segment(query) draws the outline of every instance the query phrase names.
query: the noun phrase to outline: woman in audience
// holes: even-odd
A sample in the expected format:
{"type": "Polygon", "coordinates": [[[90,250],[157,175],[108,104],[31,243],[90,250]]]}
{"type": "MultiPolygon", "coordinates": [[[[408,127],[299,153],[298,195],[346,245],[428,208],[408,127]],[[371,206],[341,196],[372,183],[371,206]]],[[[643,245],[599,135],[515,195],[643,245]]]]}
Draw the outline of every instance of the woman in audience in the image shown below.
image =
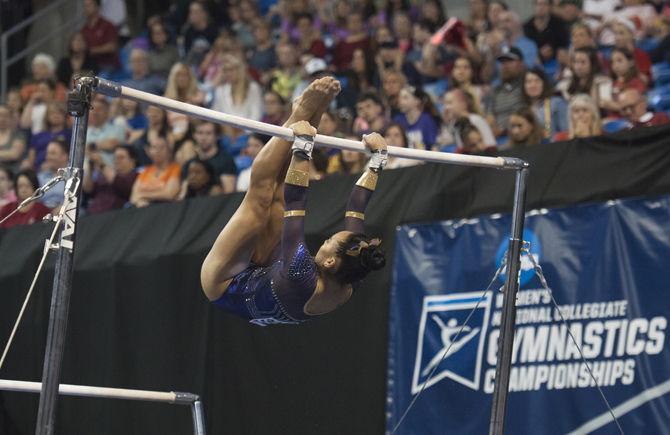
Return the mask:
{"type": "Polygon", "coordinates": [[[71,86],[73,76],[77,74],[86,73],[96,74],[97,68],[95,63],[90,56],[86,41],[82,33],[76,32],[70,37],[68,49],[68,56],[63,58],[59,61],[56,74],[58,81],[67,87],[71,86]]]}
{"type": "Polygon", "coordinates": [[[224,56],[227,54],[232,54],[236,56],[241,55],[241,49],[239,44],[236,40],[233,35],[228,32],[224,32],[217,38],[201,64],[198,71],[199,76],[202,80],[207,89],[213,88],[218,85],[221,79],[221,71],[224,65],[224,56]]]}
{"type": "Polygon", "coordinates": [[[163,22],[159,19],[152,22],[149,26],[149,36],[150,48],[148,53],[149,67],[150,72],[159,76],[164,79],[167,77],[173,65],[179,61],[179,53],[177,47],[170,42],[170,36],[163,22]]]}
{"type": "Polygon", "coordinates": [[[264,106],[264,113],[261,122],[277,125],[282,125],[287,117],[286,108],[286,102],[283,97],[276,92],[268,89],[263,96],[264,106]]]}
{"type": "MultiPolygon", "coordinates": [[[[407,148],[408,146],[408,140],[404,130],[398,123],[390,123],[383,134],[388,146],[407,148]]],[[[393,169],[417,165],[424,163],[420,161],[396,157],[389,157],[387,165],[385,169],[393,169]]]]}
{"type": "Polygon", "coordinates": [[[635,45],[634,26],[631,20],[621,19],[611,22],[611,27],[614,33],[614,47],[625,49],[632,53],[635,60],[636,66],[644,81],[648,84],[652,83],[652,73],[651,69],[652,65],[649,55],[643,50],[635,45]]]}
{"type": "Polygon", "coordinates": [[[114,163],[113,167],[104,164],[99,151],[89,151],[89,166],[84,172],[82,188],[89,198],[86,211],[90,214],[96,214],[123,207],[129,200],[136,177],[137,155],[133,147],[124,145],[114,148],[114,163]]]}
{"type": "Polygon", "coordinates": [[[10,124],[12,128],[19,128],[20,124],[20,120],[24,105],[18,88],[14,87],[9,89],[6,94],[5,105],[10,112],[10,124]]]}
{"type": "Polygon", "coordinates": [[[534,67],[526,72],[524,78],[523,96],[526,103],[533,111],[537,120],[544,129],[544,138],[550,138],[558,132],[567,130],[567,102],[561,97],[553,95],[553,88],[549,79],[541,67],[534,67]]]}
{"type": "Polygon", "coordinates": [[[600,111],[591,97],[585,94],[580,94],[573,97],[570,101],[568,109],[569,116],[568,119],[568,131],[559,133],[554,137],[554,141],[562,141],[577,138],[596,136],[601,134],[602,130],[600,111]]]}
{"type": "MultiPolygon", "coordinates": [[[[31,169],[24,169],[17,174],[16,179],[16,200],[7,204],[0,209],[0,220],[4,219],[16,209],[21,202],[33,195],[34,191],[39,187],[36,172],[31,169]]],[[[9,228],[18,225],[24,225],[31,224],[40,220],[52,211],[39,201],[33,201],[23,207],[16,213],[1,225],[0,228],[9,228]]]]}
{"type": "Polygon", "coordinates": [[[143,135],[148,126],[148,121],[146,117],[140,109],[140,105],[138,102],[128,99],[119,99],[120,108],[120,112],[114,119],[114,123],[124,128],[126,132],[126,143],[133,143],[143,135]]]}
{"type": "Polygon", "coordinates": [[[462,140],[462,144],[456,148],[455,152],[460,154],[479,155],[494,155],[497,151],[497,146],[487,144],[484,137],[479,129],[466,118],[461,118],[456,123],[456,127],[462,140]]]}
{"type": "Polygon", "coordinates": [[[166,136],[157,136],[150,140],[148,151],[152,164],[143,169],[134,182],[130,198],[130,202],[137,207],[144,207],[155,202],[165,202],[177,200],[180,190],[180,166],[173,161],[172,149],[166,136]]]}
{"type": "Polygon", "coordinates": [[[168,125],[166,112],[161,108],[154,106],[148,106],[145,111],[148,122],[148,127],[138,139],[130,144],[135,148],[135,150],[138,156],[138,164],[142,166],[151,162],[145,150],[151,141],[158,137],[166,137],[170,140],[171,134],[168,125]]]}
{"type": "Polygon", "coordinates": [[[405,86],[399,94],[399,107],[401,114],[395,117],[394,121],[401,125],[405,130],[407,134],[411,148],[424,149],[430,150],[436,143],[436,139],[439,128],[439,115],[429,96],[422,89],[409,86],[405,86]]]}
{"type": "Polygon", "coordinates": [[[218,195],[223,193],[222,187],[219,184],[213,168],[209,163],[195,158],[186,163],[186,179],[183,181],[181,191],[179,195],[179,200],[183,199],[197,197],[218,195]]]}
{"type": "Polygon", "coordinates": [[[11,113],[8,107],[4,105],[0,105],[0,164],[6,165],[13,170],[17,170],[24,153],[26,144],[24,136],[19,130],[12,125],[12,118],[11,113]]]}
{"type": "Polygon", "coordinates": [[[255,133],[251,133],[247,139],[247,146],[241,151],[240,155],[247,159],[248,159],[248,166],[239,172],[236,182],[236,191],[247,191],[249,187],[252,165],[253,161],[256,157],[264,145],[264,144],[268,142],[270,138],[266,136],[255,133]]]}
{"type": "MultiPolygon", "coordinates": [[[[170,70],[170,72],[164,96],[182,102],[197,105],[202,105],[205,98],[205,93],[199,90],[195,76],[187,65],[183,63],[176,63],[170,70]]],[[[187,115],[174,112],[167,112],[167,121],[174,139],[178,140],[182,138],[189,128],[189,119],[187,115]]]]}
{"type": "Polygon", "coordinates": [[[44,127],[41,132],[31,136],[28,152],[24,166],[39,170],[45,159],[47,146],[53,140],[58,139],[69,144],[71,137],[71,131],[67,125],[67,116],[65,104],[56,102],[52,102],[47,105],[44,127]]]}
{"type": "Polygon", "coordinates": [[[460,56],[455,60],[450,77],[449,89],[459,88],[471,95],[473,99],[475,113],[483,114],[490,90],[488,86],[474,84],[477,80],[473,64],[470,58],[466,56],[460,56]]]}
{"type": "Polygon", "coordinates": [[[579,94],[586,94],[590,95],[599,107],[603,108],[612,102],[612,80],[608,77],[600,73],[600,68],[596,50],[592,48],[581,48],[575,50],[571,56],[570,77],[563,80],[557,85],[557,89],[562,93],[564,99],[568,100],[573,96],[579,94]]]}
{"type": "Polygon", "coordinates": [[[518,109],[510,116],[508,129],[509,133],[509,141],[506,147],[511,148],[536,145],[542,143],[544,138],[544,130],[535,117],[533,110],[525,106],[524,108],[518,109]]]}
{"type": "Polygon", "coordinates": [[[16,196],[14,188],[14,176],[12,171],[5,164],[0,164],[0,209],[9,203],[16,201],[16,196]]]}
{"type": "Polygon", "coordinates": [[[647,87],[645,82],[637,69],[632,52],[622,48],[613,48],[611,55],[611,75],[613,82],[613,101],[607,107],[609,116],[620,116],[621,106],[618,100],[618,96],[627,89],[635,89],[641,94],[645,94],[647,87]]]}
{"type": "Polygon", "coordinates": [[[33,59],[31,63],[31,75],[21,87],[20,93],[23,101],[26,102],[30,101],[33,93],[37,90],[40,83],[46,80],[53,82],[54,98],[59,101],[65,101],[67,90],[64,84],[57,82],[55,60],[51,55],[43,53],[38,53],[33,59]]]}
{"type": "Polygon", "coordinates": [[[443,122],[437,142],[441,146],[455,144],[459,149],[464,147],[465,138],[460,127],[466,123],[477,129],[482,141],[489,147],[496,147],[496,140],[490,126],[482,116],[474,112],[474,101],[471,94],[460,88],[454,88],[445,93],[443,100],[442,118],[443,122]]]}
{"type": "Polygon", "coordinates": [[[223,64],[222,75],[223,83],[216,88],[212,105],[212,109],[253,120],[260,120],[262,116],[263,98],[262,88],[254,81],[253,81],[248,73],[247,65],[243,59],[232,55],[228,54],[223,57],[223,64]]]}
{"type": "Polygon", "coordinates": [[[44,130],[44,121],[48,104],[55,101],[54,97],[56,89],[56,82],[52,79],[44,79],[37,84],[35,90],[31,92],[30,97],[23,109],[20,120],[20,128],[30,130],[31,134],[36,134],[44,130]]]}

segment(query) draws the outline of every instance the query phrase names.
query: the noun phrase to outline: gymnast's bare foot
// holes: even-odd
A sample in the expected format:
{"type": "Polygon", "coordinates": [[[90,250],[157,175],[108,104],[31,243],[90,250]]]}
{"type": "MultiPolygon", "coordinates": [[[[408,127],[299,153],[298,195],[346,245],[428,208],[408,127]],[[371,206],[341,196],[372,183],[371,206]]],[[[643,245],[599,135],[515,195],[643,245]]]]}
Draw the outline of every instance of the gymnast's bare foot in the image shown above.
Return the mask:
{"type": "Polygon", "coordinates": [[[332,77],[323,77],[312,82],[302,95],[294,101],[292,113],[285,125],[290,125],[298,121],[305,120],[309,121],[314,127],[318,126],[321,117],[323,113],[328,107],[334,97],[339,93],[341,89],[339,81],[332,77]]]}

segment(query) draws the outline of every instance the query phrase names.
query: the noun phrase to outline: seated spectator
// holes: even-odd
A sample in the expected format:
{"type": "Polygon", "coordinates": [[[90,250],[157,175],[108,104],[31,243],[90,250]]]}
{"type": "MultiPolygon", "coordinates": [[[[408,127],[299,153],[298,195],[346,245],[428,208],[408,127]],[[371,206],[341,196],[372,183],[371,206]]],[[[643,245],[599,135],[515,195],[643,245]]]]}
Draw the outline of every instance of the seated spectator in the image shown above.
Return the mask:
{"type": "Polygon", "coordinates": [[[557,90],[560,91],[564,99],[569,100],[573,96],[579,94],[588,94],[600,108],[604,108],[612,102],[612,80],[608,77],[600,73],[599,63],[596,50],[592,48],[575,49],[571,57],[570,72],[570,77],[565,79],[558,83],[557,90]]]}
{"type": "Polygon", "coordinates": [[[619,94],[619,103],[621,108],[621,112],[633,125],[633,127],[643,127],[660,125],[670,123],[670,117],[664,112],[653,112],[649,111],[646,96],[634,88],[628,88],[619,94]]]}
{"type": "Polygon", "coordinates": [[[190,3],[187,23],[180,34],[184,39],[185,62],[189,65],[196,66],[200,65],[208,51],[217,37],[218,33],[216,28],[210,21],[210,14],[204,1],[196,0],[190,3]]]}
{"type": "Polygon", "coordinates": [[[230,55],[225,55],[223,67],[223,83],[216,88],[212,105],[212,109],[249,119],[259,121],[262,116],[262,97],[263,93],[261,87],[248,75],[247,66],[243,59],[230,55]]]}
{"type": "Polygon", "coordinates": [[[283,125],[287,117],[286,110],[286,101],[277,93],[271,90],[265,92],[263,99],[264,103],[264,113],[261,122],[277,125],[283,125]]]}
{"type": "Polygon", "coordinates": [[[421,7],[419,16],[419,20],[425,20],[429,22],[436,28],[438,28],[444,24],[447,20],[443,6],[439,0],[426,0],[421,3],[421,7]]]}
{"type": "Polygon", "coordinates": [[[20,120],[20,128],[30,130],[31,134],[36,134],[44,130],[46,113],[47,107],[51,102],[56,101],[54,97],[56,89],[56,82],[51,79],[46,79],[39,82],[35,90],[31,95],[27,103],[23,109],[20,120]]]}
{"type": "Polygon", "coordinates": [[[129,65],[131,73],[131,78],[127,79],[122,82],[123,85],[132,88],[157,95],[162,95],[166,84],[164,79],[156,75],[150,73],[148,53],[143,49],[139,48],[135,48],[131,50],[129,58],[129,65]]]}
{"type": "Polygon", "coordinates": [[[485,108],[488,104],[490,90],[489,86],[476,84],[477,78],[472,61],[468,56],[459,56],[455,61],[449,77],[449,89],[459,88],[471,95],[474,105],[475,112],[484,114],[485,108]]]}
{"type": "Polygon", "coordinates": [[[495,135],[500,136],[505,134],[509,119],[512,113],[524,105],[523,98],[523,77],[525,69],[523,61],[523,54],[518,48],[512,47],[506,52],[500,55],[498,59],[501,64],[501,84],[495,87],[492,92],[491,109],[491,118],[489,122],[495,135]]]}
{"type": "Polygon", "coordinates": [[[567,50],[570,42],[568,30],[566,24],[562,19],[551,12],[552,5],[550,0],[534,0],[534,15],[524,24],[523,29],[526,36],[535,42],[539,50],[540,59],[543,64],[556,59],[557,55],[560,50],[567,50]]]}
{"type": "MultiPolygon", "coordinates": [[[[557,76],[557,80],[569,79],[572,73],[570,69],[571,59],[576,49],[587,48],[596,49],[597,47],[593,32],[589,26],[585,23],[580,21],[572,25],[571,30],[571,44],[567,53],[562,51],[560,52],[558,57],[560,70],[557,76]]],[[[605,72],[606,70],[607,63],[602,53],[598,52],[597,51],[598,65],[601,71],[605,72]]]]}
{"type": "Polygon", "coordinates": [[[270,79],[270,71],[277,66],[277,56],[272,38],[272,29],[270,23],[263,19],[258,19],[254,22],[253,33],[255,41],[255,45],[252,49],[249,59],[249,66],[255,70],[260,74],[260,80],[263,85],[267,85],[270,79]]]}
{"type": "Polygon", "coordinates": [[[23,84],[20,91],[23,102],[27,102],[31,101],[34,92],[36,92],[40,84],[45,81],[53,82],[53,89],[54,93],[53,98],[59,101],[65,101],[67,90],[65,85],[56,81],[56,65],[52,56],[44,53],[38,53],[33,59],[31,63],[31,78],[23,84]]]}
{"type": "MultiPolygon", "coordinates": [[[[199,90],[196,78],[191,69],[185,63],[175,63],[170,71],[164,96],[182,102],[197,105],[203,105],[205,98],[205,93],[199,90]]],[[[188,115],[169,111],[167,114],[167,122],[174,139],[179,140],[185,135],[189,128],[189,119],[188,115]]]]}
{"type": "Polygon", "coordinates": [[[627,89],[632,88],[636,89],[640,94],[644,94],[647,89],[646,83],[638,72],[632,52],[621,48],[613,48],[611,56],[611,74],[613,82],[613,102],[606,106],[612,113],[609,114],[612,116],[618,116],[620,111],[620,105],[618,101],[618,97],[621,92],[627,89]]]}
{"type": "Polygon", "coordinates": [[[328,53],[325,45],[321,37],[321,33],[314,23],[314,17],[309,13],[300,13],[295,19],[297,30],[297,39],[293,41],[297,46],[301,54],[309,54],[314,57],[321,58],[325,58],[328,53]]]}
{"type": "Polygon", "coordinates": [[[199,159],[207,162],[214,168],[215,174],[220,180],[224,193],[230,193],[235,191],[237,170],[234,160],[226,151],[219,147],[217,143],[219,132],[218,125],[208,122],[202,122],[196,125],[194,137],[196,152],[199,159]]]}
{"type": "Polygon", "coordinates": [[[513,11],[508,10],[500,13],[498,27],[503,33],[504,38],[501,42],[500,47],[495,51],[498,53],[504,53],[506,48],[515,47],[519,50],[521,59],[525,63],[526,67],[531,67],[537,65],[540,59],[539,49],[535,41],[525,35],[522,23],[518,14],[513,11]]]}
{"type": "Polygon", "coordinates": [[[149,72],[156,75],[164,80],[167,79],[169,73],[173,65],[179,61],[179,54],[176,46],[170,42],[170,36],[163,22],[158,20],[150,24],[149,29],[149,37],[150,47],[148,55],[149,65],[149,72]]]}
{"type": "Polygon", "coordinates": [[[212,166],[207,163],[195,158],[185,164],[187,173],[186,178],[182,183],[182,187],[179,197],[180,200],[197,197],[210,196],[218,195],[223,193],[222,189],[215,175],[212,166]]]}
{"type": "Polygon", "coordinates": [[[69,144],[71,139],[71,131],[67,125],[67,116],[65,104],[61,103],[53,102],[48,104],[45,118],[43,131],[31,136],[27,155],[23,166],[40,170],[41,166],[45,159],[48,144],[54,140],[59,140],[69,144]]]}
{"type": "MultiPolygon", "coordinates": [[[[41,169],[37,174],[39,184],[43,186],[57,175],[58,169],[68,167],[69,143],[57,139],[49,142],[46,151],[46,157],[41,169]]],[[[45,193],[40,199],[41,202],[55,213],[59,212],[58,208],[62,205],[64,199],[65,181],[60,181],[45,193]]]]}
{"type": "Polygon", "coordinates": [[[567,103],[562,97],[554,96],[554,90],[549,79],[541,68],[535,67],[525,73],[524,80],[524,89],[523,96],[526,103],[533,111],[537,120],[544,129],[544,138],[550,138],[557,133],[568,129],[567,120],[567,103]]]}
{"type": "Polygon", "coordinates": [[[242,45],[245,51],[254,47],[253,24],[260,16],[256,1],[246,0],[241,0],[236,6],[235,3],[230,3],[228,7],[228,14],[232,24],[230,26],[234,33],[235,37],[242,45]]]}
{"type": "Polygon", "coordinates": [[[412,48],[407,54],[406,61],[412,63],[421,76],[421,81],[423,84],[432,83],[443,78],[447,64],[453,60],[452,56],[448,51],[446,45],[442,44],[436,45],[431,42],[431,37],[437,29],[435,25],[430,20],[422,20],[414,24],[412,48]]]}
{"type": "Polygon", "coordinates": [[[458,148],[464,148],[465,137],[457,124],[463,125],[463,119],[467,119],[468,123],[478,130],[481,137],[486,146],[496,146],[496,140],[490,127],[484,118],[474,111],[474,102],[471,95],[458,87],[447,92],[443,98],[443,107],[442,118],[444,122],[443,127],[437,140],[437,143],[442,146],[455,143],[458,148]]]}
{"type": "Polygon", "coordinates": [[[7,92],[5,101],[5,105],[10,113],[10,124],[11,128],[20,128],[20,120],[24,105],[20,95],[20,90],[17,88],[10,88],[7,92]]]}
{"type": "MultiPolygon", "coordinates": [[[[609,9],[601,21],[607,24],[614,22],[625,22],[627,26],[631,29],[632,35],[635,39],[640,39],[646,36],[648,28],[650,27],[658,15],[653,5],[641,0],[622,0],[620,7],[609,9]]],[[[616,30],[609,31],[606,26],[600,33],[600,45],[612,45],[612,41],[617,37],[612,35],[612,31],[616,34],[616,30]]]]}
{"type": "Polygon", "coordinates": [[[251,162],[248,167],[240,171],[236,183],[236,191],[240,192],[247,191],[249,187],[252,165],[253,161],[263,147],[270,139],[269,137],[254,133],[253,133],[248,136],[247,145],[241,152],[241,156],[246,156],[251,162]]]}
{"type": "Polygon", "coordinates": [[[649,85],[653,80],[651,68],[652,64],[649,55],[643,50],[636,46],[634,32],[635,26],[631,20],[625,19],[619,19],[612,22],[610,26],[614,34],[614,47],[625,49],[633,53],[636,66],[644,81],[649,85]]]}
{"type": "Polygon", "coordinates": [[[517,110],[513,112],[509,119],[509,140],[507,144],[507,148],[512,148],[535,145],[542,143],[544,138],[544,130],[537,120],[532,109],[526,107],[517,110]]]}
{"type": "Polygon", "coordinates": [[[144,133],[148,126],[148,121],[146,117],[140,109],[140,105],[138,102],[128,99],[120,99],[120,113],[114,118],[113,122],[117,125],[121,126],[126,131],[126,138],[125,143],[132,143],[141,137],[144,133]]]}
{"type": "Polygon", "coordinates": [[[12,124],[11,112],[8,107],[4,105],[0,105],[0,164],[12,171],[17,170],[25,151],[26,143],[24,135],[16,128],[12,124]]]}
{"type": "MultiPolygon", "coordinates": [[[[348,175],[353,175],[362,173],[367,163],[367,158],[365,154],[356,151],[346,150],[342,150],[341,155],[341,173],[348,175]]],[[[356,140],[360,140],[360,138],[351,136],[347,139],[356,140]]]]}
{"type": "MultiPolygon", "coordinates": [[[[340,127],[340,120],[336,112],[332,111],[326,111],[322,116],[318,128],[318,133],[329,136],[337,137],[341,138],[345,136],[340,127]]],[[[341,151],[338,149],[321,147],[320,149],[324,151],[327,157],[327,161],[326,174],[339,173],[341,170],[341,151]]]]}
{"type": "Polygon", "coordinates": [[[174,144],[174,161],[181,166],[197,156],[194,137],[195,127],[193,124],[189,123],[189,127],[186,133],[179,139],[173,140],[174,144]]]}
{"type": "Polygon", "coordinates": [[[399,108],[401,113],[392,120],[401,125],[406,132],[409,140],[410,148],[422,149],[426,149],[430,150],[436,143],[436,139],[439,128],[439,116],[435,107],[430,98],[422,89],[409,86],[405,86],[401,91],[399,97],[399,108]]]}
{"type": "MultiPolygon", "coordinates": [[[[404,130],[398,123],[390,123],[384,132],[384,137],[388,145],[397,147],[408,148],[408,140],[404,130]]],[[[416,160],[390,156],[385,169],[393,169],[418,165],[424,162],[416,160]]]]}
{"type": "Polygon", "coordinates": [[[376,132],[384,131],[388,122],[384,112],[384,107],[381,101],[377,95],[373,93],[365,93],[360,96],[356,105],[357,116],[354,120],[353,127],[353,134],[360,135],[376,132]]]}
{"type": "Polygon", "coordinates": [[[393,33],[398,43],[401,52],[406,56],[410,51],[412,47],[413,31],[412,20],[407,12],[403,11],[399,11],[393,14],[393,18],[390,22],[393,33]]]}
{"type": "Polygon", "coordinates": [[[154,106],[148,106],[145,110],[145,115],[148,121],[148,127],[143,132],[141,136],[130,144],[134,148],[138,158],[138,165],[143,166],[150,163],[150,159],[146,154],[145,150],[148,146],[150,141],[157,137],[168,137],[170,140],[170,130],[168,125],[166,112],[161,108],[154,106]]]}
{"type": "MultiPolygon", "coordinates": [[[[25,169],[16,174],[16,200],[7,204],[0,209],[0,220],[4,219],[10,214],[25,200],[33,195],[38,186],[37,174],[31,169],[25,169]]],[[[27,225],[39,221],[45,216],[50,213],[50,209],[38,201],[32,201],[20,209],[10,218],[0,225],[0,228],[8,228],[19,225],[27,225]]]]}
{"type": "Polygon", "coordinates": [[[241,46],[231,33],[223,32],[215,40],[212,46],[204,58],[198,69],[198,74],[202,79],[205,89],[211,89],[220,84],[222,77],[222,72],[224,57],[227,53],[238,57],[242,56],[241,46]]]}
{"type": "Polygon", "coordinates": [[[469,18],[464,22],[468,36],[475,41],[479,34],[482,34],[488,30],[490,24],[487,17],[488,7],[488,3],[484,0],[471,0],[469,3],[469,18]]]}
{"type": "Polygon", "coordinates": [[[153,163],[145,167],[137,177],[133,185],[130,197],[130,203],[137,207],[146,207],[152,203],[173,201],[177,199],[180,189],[180,182],[181,170],[179,165],[173,162],[172,151],[171,147],[166,137],[156,137],[150,141],[147,153],[153,163]]]}
{"type": "Polygon", "coordinates": [[[456,123],[456,128],[462,140],[462,145],[456,148],[455,153],[473,155],[494,155],[497,151],[497,145],[490,145],[485,142],[484,137],[481,133],[481,131],[466,118],[460,118],[456,123]]]}
{"type": "Polygon", "coordinates": [[[405,56],[397,42],[391,35],[389,39],[377,40],[379,49],[375,58],[375,62],[379,76],[382,81],[387,72],[395,71],[403,74],[406,82],[414,86],[422,84],[421,76],[414,65],[410,62],[406,61],[405,56]]]}
{"type": "Polygon", "coordinates": [[[86,21],[81,31],[86,41],[92,59],[99,71],[116,71],[121,67],[118,54],[119,49],[117,28],[110,22],[103,18],[100,12],[100,0],[83,0],[84,9],[84,13],[86,21]]]}
{"type": "Polygon", "coordinates": [[[357,49],[368,50],[370,42],[365,27],[365,23],[362,14],[353,10],[347,18],[347,28],[349,35],[345,38],[337,43],[333,51],[333,58],[332,62],[337,72],[344,72],[350,64],[353,56],[353,52],[357,49]]]}
{"type": "Polygon", "coordinates": [[[76,32],[70,38],[68,48],[68,55],[59,61],[56,74],[58,81],[69,88],[72,84],[72,80],[75,75],[86,73],[96,74],[97,68],[95,63],[90,55],[86,40],[81,32],[76,32]]]}
{"type": "Polygon", "coordinates": [[[554,141],[563,141],[578,138],[588,137],[600,135],[602,131],[602,125],[600,115],[600,111],[591,97],[586,94],[578,94],[571,99],[568,108],[569,117],[568,118],[568,131],[559,133],[554,136],[554,141]]]}
{"type": "Polygon", "coordinates": [[[110,116],[109,101],[103,96],[99,94],[94,97],[89,115],[89,123],[86,138],[87,149],[95,149],[99,151],[105,164],[109,166],[113,165],[113,153],[115,148],[119,145],[123,144],[125,140],[125,129],[115,124],[110,116]]]}
{"type": "Polygon", "coordinates": [[[582,13],[581,8],[581,0],[560,0],[556,12],[559,17],[565,22],[568,27],[570,27],[578,22],[579,22],[582,13]]]}
{"type": "Polygon", "coordinates": [[[381,77],[382,83],[382,96],[385,103],[385,106],[389,112],[389,117],[392,119],[401,114],[399,107],[399,96],[402,89],[407,85],[407,81],[402,72],[395,70],[386,70],[381,77]]]}
{"type": "Polygon", "coordinates": [[[16,196],[14,188],[14,176],[12,171],[7,165],[0,164],[0,209],[9,203],[16,201],[16,196]]]}
{"type": "Polygon", "coordinates": [[[89,152],[88,166],[84,172],[82,189],[89,197],[87,209],[88,214],[97,214],[111,210],[123,208],[125,204],[129,201],[134,183],[137,176],[137,155],[133,147],[124,145],[114,148],[114,166],[109,166],[104,163],[98,151],[89,152]]]}
{"type": "Polygon", "coordinates": [[[278,63],[277,67],[271,74],[269,84],[272,90],[276,92],[286,100],[292,97],[294,91],[301,80],[301,74],[299,62],[298,51],[296,47],[289,42],[284,41],[278,43],[275,49],[278,63]]]}

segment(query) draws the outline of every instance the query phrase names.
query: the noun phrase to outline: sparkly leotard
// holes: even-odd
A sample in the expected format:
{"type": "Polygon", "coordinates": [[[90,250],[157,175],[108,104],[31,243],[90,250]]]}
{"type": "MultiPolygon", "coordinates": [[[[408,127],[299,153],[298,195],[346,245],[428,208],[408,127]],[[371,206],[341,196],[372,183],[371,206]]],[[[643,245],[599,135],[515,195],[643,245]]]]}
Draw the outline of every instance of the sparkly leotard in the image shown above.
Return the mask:
{"type": "MultiPolygon", "coordinates": [[[[214,304],[230,312],[247,319],[252,323],[263,326],[271,324],[298,324],[316,317],[304,313],[304,306],[313,294],[317,283],[318,269],[304,242],[304,215],[284,217],[280,250],[269,266],[250,264],[248,268],[235,276],[225,292],[214,304]]],[[[285,211],[305,210],[307,187],[285,184],[285,211]]],[[[372,191],[359,186],[355,186],[348,201],[347,210],[363,213],[372,195],[372,191]]],[[[363,220],[359,218],[345,217],[345,229],[357,233],[363,232],[363,220]]]]}

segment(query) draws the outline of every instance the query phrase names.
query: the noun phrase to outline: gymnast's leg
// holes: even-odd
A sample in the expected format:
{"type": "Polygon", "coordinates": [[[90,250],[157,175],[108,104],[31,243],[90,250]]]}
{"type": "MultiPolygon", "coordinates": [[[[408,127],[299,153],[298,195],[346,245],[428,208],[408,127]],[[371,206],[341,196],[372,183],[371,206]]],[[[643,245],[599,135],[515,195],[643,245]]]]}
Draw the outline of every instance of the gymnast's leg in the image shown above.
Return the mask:
{"type": "MultiPolygon", "coordinates": [[[[240,206],[218,236],[204,262],[201,271],[201,282],[206,296],[211,300],[216,300],[225,292],[232,277],[247,268],[252,258],[256,261],[262,261],[275,246],[269,246],[271,239],[275,239],[276,222],[269,226],[277,199],[276,194],[277,186],[282,183],[291,154],[291,142],[274,137],[264,146],[253,163],[249,188],[240,206]],[[265,252],[254,253],[259,249],[265,252]]],[[[294,104],[291,115],[285,124],[287,126],[302,120],[312,120],[317,112],[322,113],[339,89],[339,83],[333,78],[328,77],[314,81],[294,104]]]]}

